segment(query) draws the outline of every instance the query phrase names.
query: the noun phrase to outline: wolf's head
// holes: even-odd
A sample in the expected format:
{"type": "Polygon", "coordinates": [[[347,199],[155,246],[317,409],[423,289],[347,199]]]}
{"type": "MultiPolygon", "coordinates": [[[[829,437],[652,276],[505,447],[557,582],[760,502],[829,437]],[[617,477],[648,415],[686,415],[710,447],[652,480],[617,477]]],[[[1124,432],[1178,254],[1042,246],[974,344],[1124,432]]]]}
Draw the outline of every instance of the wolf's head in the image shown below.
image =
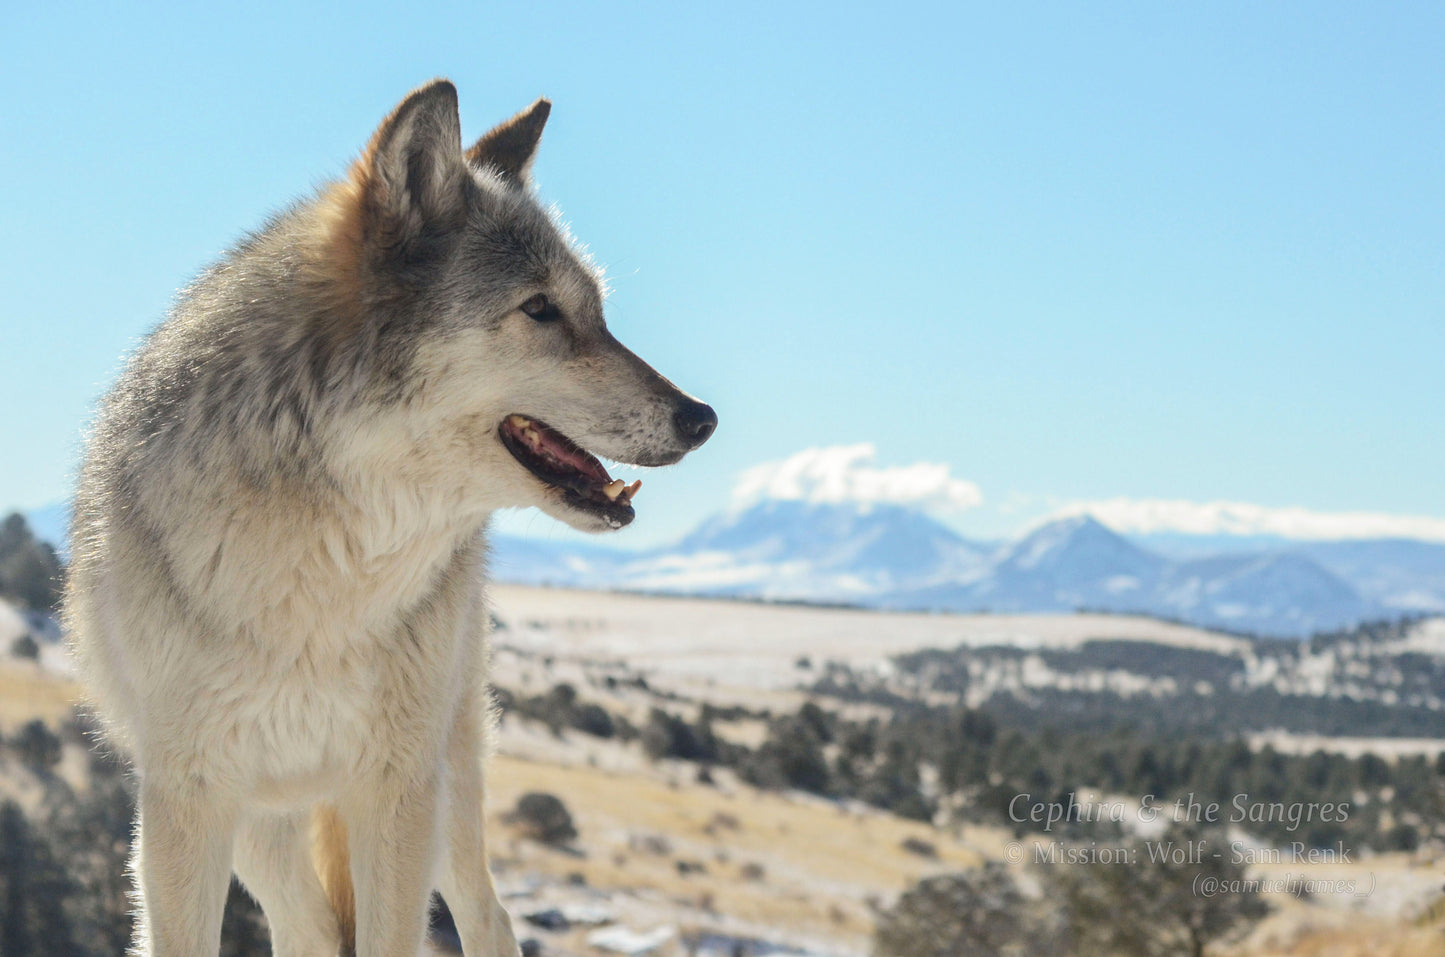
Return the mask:
{"type": "Polygon", "coordinates": [[[588,532],[619,528],[633,519],[632,487],[611,479],[596,455],[629,464],[655,466],[676,462],[711,436],[718,420],[712,408],[683,392],[616,340],[605,325],[600,277],[532,193],[527,176],[551,105],[543,99],[486,134],[466,151],[462,146],[454,85],[440,79],[411,93],[379,127],[364,154],[324,208],[330,210],[331,272],[354,301],[336,314],[370,317],[378,351],[395,353],[396,402],[416,411],[410,427],[467,447],[460,459],[484,475],[490,505],[537,506],[561,521],[588,532]]]}

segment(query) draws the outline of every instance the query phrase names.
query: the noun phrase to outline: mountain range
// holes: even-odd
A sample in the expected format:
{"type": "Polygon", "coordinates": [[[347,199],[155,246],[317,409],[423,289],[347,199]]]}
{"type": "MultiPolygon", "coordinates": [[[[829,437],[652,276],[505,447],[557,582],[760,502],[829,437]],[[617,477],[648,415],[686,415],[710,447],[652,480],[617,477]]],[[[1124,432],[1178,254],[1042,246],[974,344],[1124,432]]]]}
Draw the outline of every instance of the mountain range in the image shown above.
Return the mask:
{"type": "Polygon", "coordinates": [[[1068,612],[1082,609],[1154,615],[1208,627],[1280,637],[1296,637],[1379,618],[1445,612],[1445,545],[1409,540],[1302,542],[1292,540],[1205,543],[1175,535],[1160,543],[1122,536],[1086,514],[1050,521],[1009,542],[967,540],[920,510],[894,505],[768,500],[715,516],[671,546],[628,552],[601,546],[496,536],[492,568],[495,578],[516,583],[856,605],[875,608],[961,612],[1068,612]]]}
{"type": "MultiPolygon", "coordinates": [[[[1010,541],[967,540],[922,510],[894,504],[823,503],[767,499],[713,516],[672,545],[637,551],[573,541],[494,536],[491,569],[495,579],[512,583],[862,606],[881,609],[962,612],[1067,612],[1081,609],[1154,615],[1206,627],[1278,637],[1296,637],[1379,618],[1445,613],[1445,544],[1405,539],[1321,541],[1170,534],[1125,537],[1087,515],[1052,520],[1010,541]]],[[[56,506],[27,514],[36,535],[63,548],[64,508],[56,506]]]]}

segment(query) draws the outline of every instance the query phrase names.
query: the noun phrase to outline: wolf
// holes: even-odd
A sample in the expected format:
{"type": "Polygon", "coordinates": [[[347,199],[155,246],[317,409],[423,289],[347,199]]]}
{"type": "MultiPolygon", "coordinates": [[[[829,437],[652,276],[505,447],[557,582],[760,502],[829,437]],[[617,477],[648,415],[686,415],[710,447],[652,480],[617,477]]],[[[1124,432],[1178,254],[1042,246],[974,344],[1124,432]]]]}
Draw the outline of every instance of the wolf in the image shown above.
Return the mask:
{"type": "Polygon", "coordinates": [[[541,99],[463,150],[455,86],[440,79],[412,91],[381,124],[347,175],[277,215],[195,280],[135,353],[100,408],[88,438],[77,487],[64,618],[77,664],[110,739],[131,756],[139,788],[133,864],[138,908],[134,953],[146,957],[216,955],[224,903],[233,871],[266,912],[277,957],[412,957],[423,947],[429,895],[438,889],[452,911],[467,957],[514,956],[519,949],[489,873],[484,843],[482,759],[489,719],[485,531],[493,511],[531,505],[584,532],[613,531],[633,520],[636,485],[612,479],[598,457],[646,467],[673,464],[708,439],[718,422],[713,409],[672,384],[614,338],[605,325],[601,275],[535,195],[528,176],[551,104],[541,99]]]}

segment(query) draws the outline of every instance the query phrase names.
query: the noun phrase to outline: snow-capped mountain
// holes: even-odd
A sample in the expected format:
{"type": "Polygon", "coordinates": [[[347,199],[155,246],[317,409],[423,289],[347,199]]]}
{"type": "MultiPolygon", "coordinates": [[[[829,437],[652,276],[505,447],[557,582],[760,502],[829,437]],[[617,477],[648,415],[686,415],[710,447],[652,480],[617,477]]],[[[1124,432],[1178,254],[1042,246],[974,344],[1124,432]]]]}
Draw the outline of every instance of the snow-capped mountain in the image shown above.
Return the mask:
{"type": "Polygon", "coordinates": [[[728,554],[752,563],[793,565],[804,561],[818,573],[856,581],[858,587],[868,591],[882,591],[974,576],[985,570],[991,550],[989,546],[967,541],[919,511],[889,504],[859,505],[772,500],[713,517],[683,539],[674,551],[693,555],[728,554]]]}
{"type": "Polygon", "coordinates": [[[1158,578],[1165,563],[1161,557],[1138,548],[1089,516],[1065,518],[1042,526],[1005,549],[994,566],[989,591],[1006,598],[1011,610],[1069,610],[1081,607],[1103,607],[1125,601],[1151,586],[1158,578]]]}
{"type": "Polygon", "coordinates": [[[1305,556],[1287,551],[1218,556],[1171,564],[1156,588],[1152,610],[1201,625],[1269,634],[1301,635],[1340,627],[1388,613],[1359,594],[1357,590],[1305,556]]]}
{"type": "Polygon", "coordinates": [[[1376,539],[1368,540],[1302,543],[1294,546],[1293,551],[1308,558],[1349,583],[1366,598],[1388,609],[1411,611],[1445,612],[1445,545],[1408,539],[1376,539]]]}
{"type": "Polygon", "coordinates": [[[1445,612],[1445,544],[1411,539],[1391,538],[1326,541],[1297,541],[1277,536],[1194,535],[1175,532],[1130,536],[1135,543],[1173,559],[1201,558],[1224,554],[1292,553],[1305,557],[1351,585],[1362,597],[1385,608],[1413,612],[1445,612]]]}
{"type": "Polygon", "coordinates": [[[873,604],[878,596],[950,581],[969,580],[987,572],[991,546],[967,541],[919,511],[896,506],[766,501],[747,509],[725,512],[708,520],[672,547],[642,552],[626,552],[499,537],[494,543],[493,572],[499,579],[536,584],[624,587],[632,590],[873,604]]]}
{"type": "Polygon", "coordinates": [[[1167,563],[1164,559],[1137,547],[1086,515],[1051,521],[997,551],[986,572],[971,581],[954,581],[915,591],[894,593],[882,601],[892,608],[925,608],[954,611],[1034,612],[1085,609],[1143,610],[1140,597],[1152,594],[1167,563]]]}
{"type": "Polygon", "coordinates": [[[1153,614],[1207,626],[1279,636],[1296,636],[1410,610],[1427,611],[1445,588],[1445,547],[1426,545],[1390,562],[1361,543],[1291,544],[1258,552],[1175,559],[1138,545],[1086,515],[1052,521],[1003,546],[967,541],[920,511],[896,505],[823,504],[771,500],[713,517],[672,547],[637,553],[499,539],[493,569],[504,580],[675,593],[848,603],[871,607],[946,611],[1063,612],[1084,609],[1153,614]],[[1431,576],[1433,549],[1438,549],[1443,569],[1431,576]],[[1371,591],[1355,586],[1356,578],[1374,584],[1371,591]]]}
{"type": "Polygon", "coordinates": [[[977,581],[884,598],[889,607],[917,607],[964,611],[1027,612],[1086,609],[1144,613],[1174,618],[1201,625],[1268,634],[1299,635],[1358,621],[1384,612],[1330,572],[1301,555],[1273,552],[1173,561],[1135,545],[1090,517],[1071,517],[1046,524],[1002,551],[988,574],[977,581]]]}

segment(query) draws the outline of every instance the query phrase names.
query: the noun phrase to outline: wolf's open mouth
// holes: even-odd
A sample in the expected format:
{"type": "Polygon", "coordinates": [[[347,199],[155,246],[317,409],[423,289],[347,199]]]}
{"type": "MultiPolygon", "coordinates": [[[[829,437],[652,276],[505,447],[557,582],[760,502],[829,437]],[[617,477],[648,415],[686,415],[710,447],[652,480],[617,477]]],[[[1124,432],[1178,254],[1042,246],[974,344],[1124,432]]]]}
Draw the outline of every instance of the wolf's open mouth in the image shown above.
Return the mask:
{"type": "Polygon", "coordinates": [[[597,458],[560,433],[540,421],[512,413],[500,422],[498,432],[502,443],[515,458],[543,483],[562,492],[569,505],[602,517],[616,529],[633,521],[635,513],[630,503],[641,484],[640,479],[628,485],[619,479],[612,479],[597,458]]]}

